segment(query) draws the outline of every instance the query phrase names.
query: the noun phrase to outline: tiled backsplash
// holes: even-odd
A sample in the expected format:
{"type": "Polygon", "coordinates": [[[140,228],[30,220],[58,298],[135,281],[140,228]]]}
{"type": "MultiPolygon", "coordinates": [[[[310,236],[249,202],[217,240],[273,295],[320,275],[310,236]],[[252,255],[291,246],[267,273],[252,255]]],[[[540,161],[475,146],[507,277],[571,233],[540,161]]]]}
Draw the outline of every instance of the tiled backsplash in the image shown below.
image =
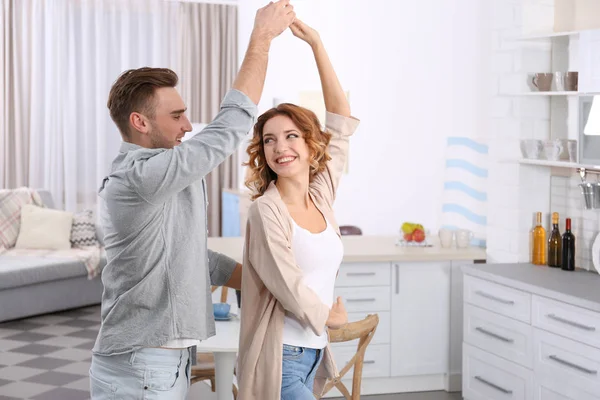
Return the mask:
{"type": "MultiPolygon", "coordinates": [[[[551,179],[551,197],[550,206],[551,212],[558,212],[560,215],[560,222],[559,227],[562,234],[565,228],[565,218],[572,218],[573,232],[576,238],[576,267],[594,271],[591,252],[593,242],[600,231],[600,210],[585,210],[583,206],[583,199],[578,184],[582,182],[579,176],[567,177],[553,176],[551,179]]],[[[549,214],[544,220],[546,229],[551,229],[549,214]]],[[[590,178],[594,179],[593,174],[590,178]]]]}

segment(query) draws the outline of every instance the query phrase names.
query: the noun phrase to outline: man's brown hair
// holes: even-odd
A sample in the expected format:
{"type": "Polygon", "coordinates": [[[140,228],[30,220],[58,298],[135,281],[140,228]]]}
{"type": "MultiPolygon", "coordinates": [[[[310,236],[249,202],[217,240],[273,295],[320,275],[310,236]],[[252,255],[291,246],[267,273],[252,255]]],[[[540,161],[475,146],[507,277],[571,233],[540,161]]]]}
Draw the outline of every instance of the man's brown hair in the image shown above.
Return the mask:
{"type": "Polygon", "coordinates": [[[124,72],[120,75],[111,88],[107,104],[111,117],[121,132],[125,137],[129,136],[129,118],[132,112],[138,112],[143,114],[150,118],[154,118],[156,103],[154,98],[155,90],[162,87],[175,87],[178,82],[178,75],[173,71],[166,68],[156,68],[145,67],[137,69],[131,69],[124,72]]]}

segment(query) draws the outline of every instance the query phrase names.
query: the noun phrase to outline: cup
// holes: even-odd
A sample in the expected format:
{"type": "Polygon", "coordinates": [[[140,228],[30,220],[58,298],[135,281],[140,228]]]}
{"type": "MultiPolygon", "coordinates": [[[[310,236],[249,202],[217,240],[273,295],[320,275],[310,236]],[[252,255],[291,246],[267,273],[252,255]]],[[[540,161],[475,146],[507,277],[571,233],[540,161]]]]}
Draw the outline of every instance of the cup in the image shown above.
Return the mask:
{"type": "Polygon", "coordinates": [[[220,318],[226,318],[229,314],[230,309],[230,305],[227,303],[213,303],[213,312],[215,317],[220,318]]]}
{"type": "Polygon", "coordinates": [[[470,230],[464,229],[460,229],[455,232],[456,242],[456,244],[458,248],[466,248],[470,246],[470,243],[474,235],[473,234],[470,230]]]}
{"type": "Polygon", "coordinates": [[[535,73],[532,79],[532,83],[538,90],[542,92],[546,92],[551,90],[552,82],[554,77],[554,73],[535,73]]]}
{"type": "Polygon", "coordinates": [[[530,159],[539,159],[542,147],[542,143],[540,140],[532,139],[525,139],[521,141],[521,150],[524,157],[530,159]]]}
{"type": "Polygon", "coordinates": [[[565,89],[564,82],[564,78],[565,74],[562,72],[555,72],[554,74],[555,90],[558,91],[564,91],[565,89]]]}
{"type": "Polygon", "coordinates": [[[578,72],[574,71],[569,71],[565,73],[564,74],[564,82],[565,90],[568,91],[578,91],[578,72]]]}
{"type": "Polygon", "coordinates": [[[594,208],[595,203],[594,192],[594,186],[590,183],[585,182],[580,184],[579,185],[584,201],[584,207],[589,210],[594,208]]]}
{"type": "Polygon", "coordinates": [[[548,141],[544,143],[544,149],[545,155],[547,160],[552,161],[558,161],[563,150],[563,147],[560,141],[548,141]]]}
{"type": "Polygon", "coordinates": [[[454,231],[452,230],[444,228],[439,230],[439,234],[440,244],[442,248],[448,248],[452,247],[454,236],[454,231]]]}
{"type": "Polygon", "coordinates": [[[577,141],[575,140],[569,140],[567,144],[568,155],[569,157],[569,162],[573,162],[573,163],[577,162],[578,158],[578,154],[577,141]]]}

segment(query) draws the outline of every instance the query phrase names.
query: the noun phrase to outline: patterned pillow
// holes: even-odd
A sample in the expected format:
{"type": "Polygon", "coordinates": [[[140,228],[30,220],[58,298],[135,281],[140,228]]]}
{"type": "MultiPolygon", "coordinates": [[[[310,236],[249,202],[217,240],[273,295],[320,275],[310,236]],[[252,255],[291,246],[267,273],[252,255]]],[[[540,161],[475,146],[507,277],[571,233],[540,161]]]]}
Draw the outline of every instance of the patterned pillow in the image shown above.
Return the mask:
{"type": "Polygon", "coordinates": [[[43,207],[42,201],[37,191],[24,187],[14,189],[0,189],[0,253],[4,250],[12,248],[16,243],[20,229],[21,221],[21,207],[27,204],[32,204],[43,207]]]}
{"type": "Polygon", "coordinates": [[[94,216],[92,210],[85,210],[75,214],[73,220],[71,232],[71,243],[72,247],[99,246],[99,243],[96,236],[96,230],[94,216]]]}

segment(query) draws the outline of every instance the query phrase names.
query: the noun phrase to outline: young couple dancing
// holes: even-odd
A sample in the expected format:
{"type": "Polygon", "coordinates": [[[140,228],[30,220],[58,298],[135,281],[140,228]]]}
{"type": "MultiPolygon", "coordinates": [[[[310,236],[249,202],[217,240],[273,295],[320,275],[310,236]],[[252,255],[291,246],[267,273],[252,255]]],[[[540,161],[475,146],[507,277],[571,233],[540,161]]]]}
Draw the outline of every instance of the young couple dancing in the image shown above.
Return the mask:
{"type": "Polygon", "coordinates": [[[325,380],[338,374],[328,343],[328,329],[337,329],[348,322],[342,300],[334,297],[334,284],[343,256],[341,237],[334,217],[333,204],[346,161],[349,139],[360,122],[351,116],[350,107],[318,33],[298,19],[289,0],[280,0],[259,9],[244,61],[214,120],[201,132],[182,143],[181,138],[191,130],[184,103],[176,89],[178,76],[170,69],[146,68],[126,71],[117,80],[109,93],[108,109],[123,138],[122,146],[98,192],[103,201],[100,220],[104,229],[107,264],[103,271],[102,324],[93,351],[90,379],[91,399],[186,399],[195,345],[215,334],[210,285],[222,285],[242,290],[243,301],[237,374],[240,400],[313,399],[321,394],[325,380]],[[205,176],[237,149],[252,128],[246,185],[253,191],[245,236],[244,258],[241,263],[207,249],[205,176]],[[271,41],[288,28],[311,47],[320,77],[326,109],[325,129],[312,111],[296,105],[283,103],[257,117],[257,107],[262,93],[271,41]]]}

